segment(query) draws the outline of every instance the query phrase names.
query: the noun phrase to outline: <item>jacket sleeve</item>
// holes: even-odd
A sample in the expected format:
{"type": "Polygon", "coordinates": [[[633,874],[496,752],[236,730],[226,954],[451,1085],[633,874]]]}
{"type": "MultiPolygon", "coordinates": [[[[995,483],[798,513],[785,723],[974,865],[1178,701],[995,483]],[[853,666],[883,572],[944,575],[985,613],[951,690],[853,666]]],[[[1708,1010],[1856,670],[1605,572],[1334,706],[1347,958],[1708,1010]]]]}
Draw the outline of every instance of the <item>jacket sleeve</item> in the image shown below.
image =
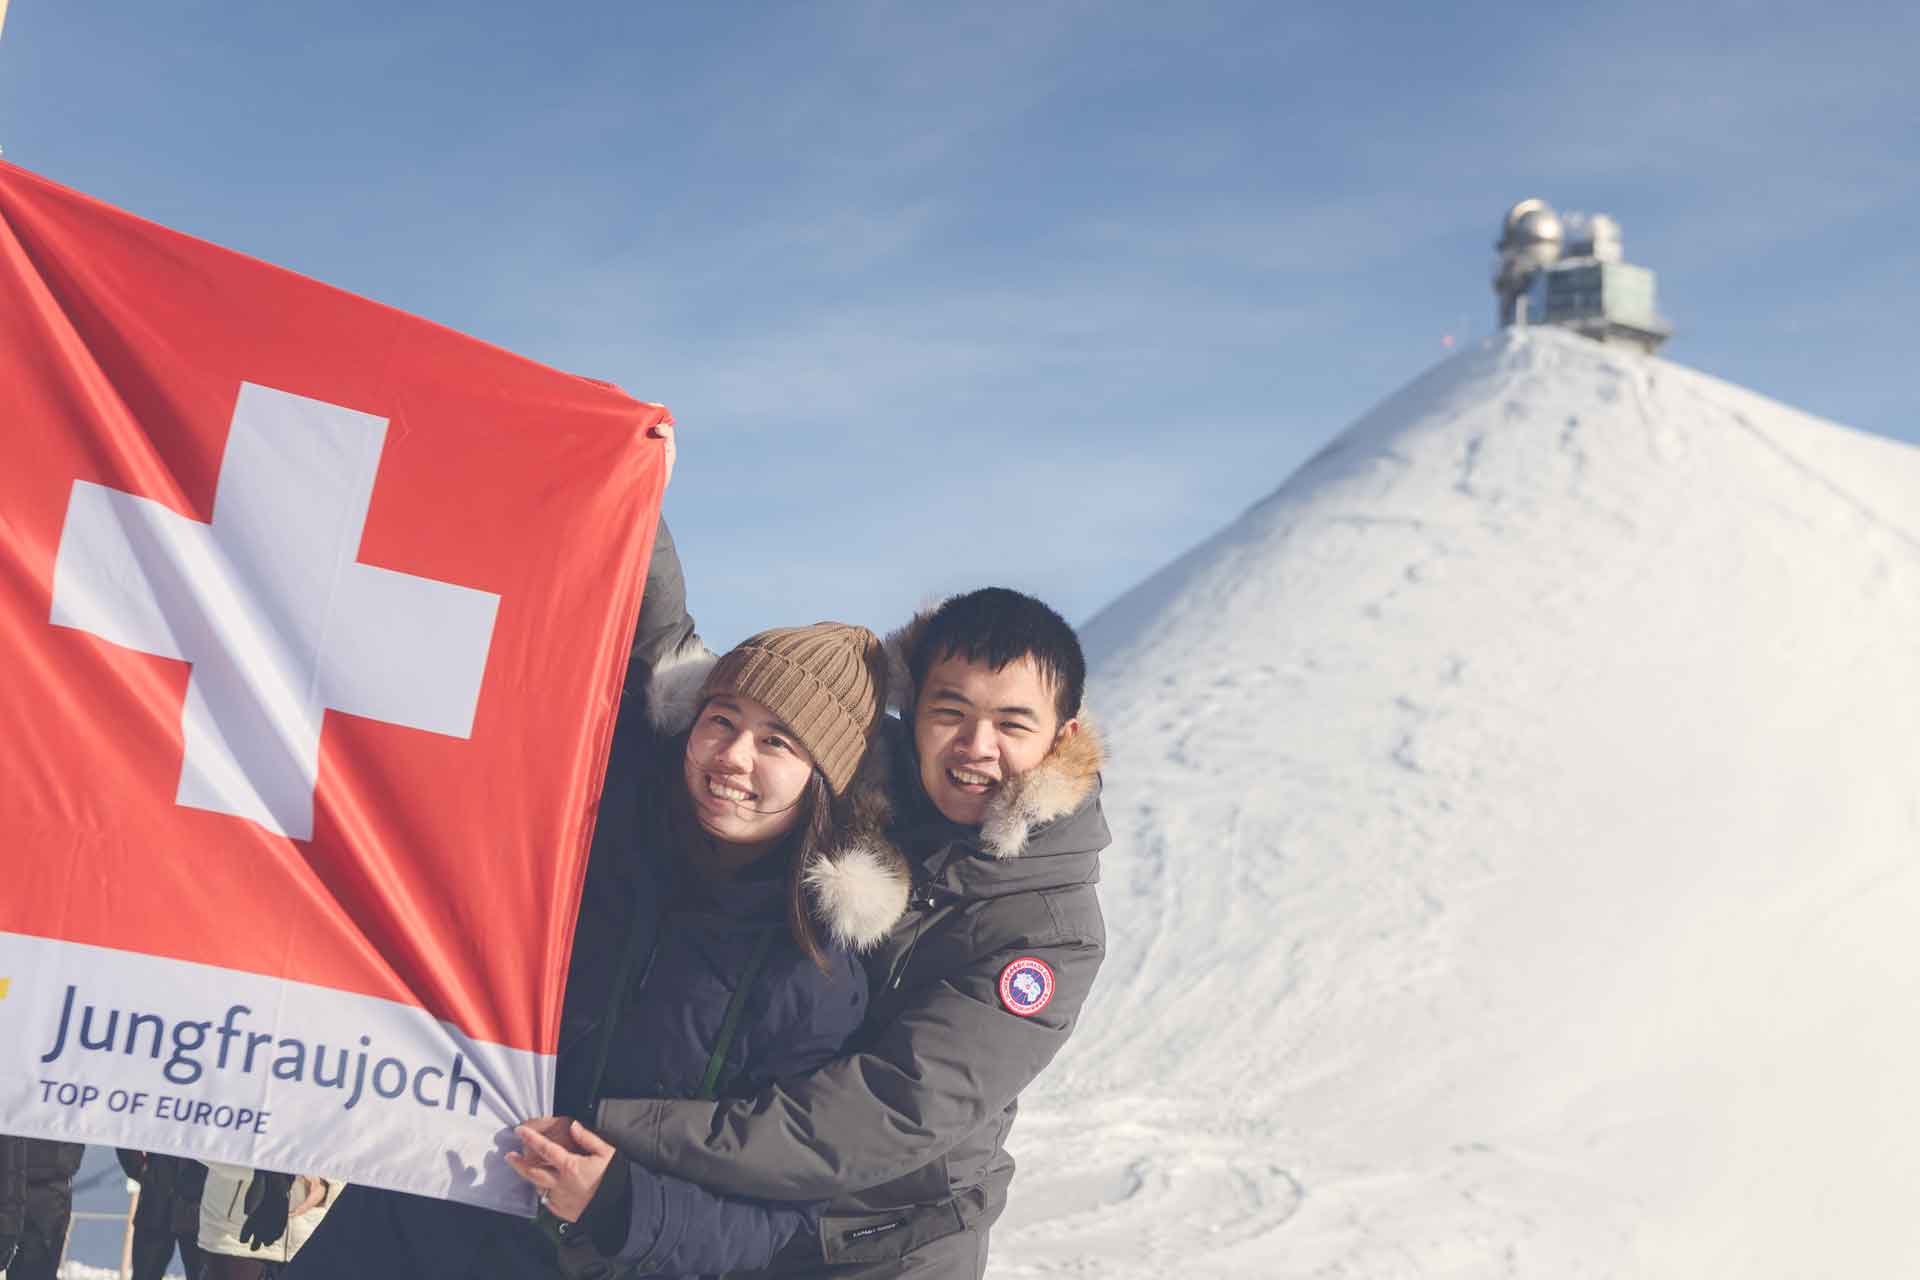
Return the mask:
{"type": "Polygon", "coordinates": [[[808,1076],[776,1084],[752,1098],[714,1102],[655,1099],[606,1099],[599,1106],[597,1130],[628,1157],[644,1165],[678,1175],[725,1193],[780,1201],[823,1201],[890,1181],[937,1159],[1007,1106],[1045,1068],[1070,1035],[1103,956],[1103,946],[1091,938],[1074,939],[985,955],[923,989],[889,1024],[874,1029],[863,1051],[841,1058],[808,1076]],[[998,977],[1008,962],[1030,956],[1044,961],[1055,974],[1055,991],[1041,1012],[1023,1018],[1004,1008],[998,997],[998,977]]]}
{"type": "Polygon", "coordinates": [[[147,1168],[147,1158],[144,1152],[132,1149],[116,1148],[116,1158],[128,1179],[141,1180],[147,1168]]]}
{"type": "Polygon", "coordinates": [[[592,1249],[562,1248],[562,1270],[571,1276],[593,1274],[592,1260],[612,1261],[624,1275],[715,1275],[764,1269],[787,1242],[800,1232],[817,1230],[818,1207],[769,1203],[717,1195],[683,1179],[653,1171],[618,1157],[583,1219],[592,1249]]]}
{"type": "Polygon", "coordinates": [[[625,683],[630,694],[643,687],[659,661],[694,640],[696,627],[687,607],[684,572],[670,531],[663,516],[657,527],[625,683]]]}

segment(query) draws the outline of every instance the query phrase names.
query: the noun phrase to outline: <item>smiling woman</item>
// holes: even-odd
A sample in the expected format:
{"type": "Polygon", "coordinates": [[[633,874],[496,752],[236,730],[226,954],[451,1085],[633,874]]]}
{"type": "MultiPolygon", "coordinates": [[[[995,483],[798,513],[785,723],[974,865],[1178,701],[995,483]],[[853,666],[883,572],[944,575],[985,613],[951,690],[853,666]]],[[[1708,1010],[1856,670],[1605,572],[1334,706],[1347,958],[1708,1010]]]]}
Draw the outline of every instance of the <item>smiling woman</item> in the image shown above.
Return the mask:
{"type": "MultiPolygon", "coordinates": [[[[828,856],[835,829],[833,801],[846,790],[879,717],[885,684],[879,639],[863,628],[823,622],[810,627],[773,630],[753,636],[715,663],[700,685],[701,705],[679,751],[685,795],[670,798],[671,819],[681,826],[682,811],[699,833],[685,832],[678,842],[698,846],[694,865],[707,877],[733,877],[760,863],[784,867],[787,886],[787,916],[795,944],[820,968],[828,965],[803,882],[828,856]]],[[[655,725],[674,729],[678,712],[669,705],[656,708],[655,725]]],[[[686,675],[662,675],[663,688],[686,675]]],[[[663,692],[656,702],[670,705],[675,700],[663,692]]]]}
{"type": "Polygon", "coordinates": [[[744,695],[722,695],[711,698],[689,735],[683,765],[694,816],[706,833],[742,866],[754,859],[794,827],[815,773],[815,763],[795,732],[762,702],[744,695]]]}
{"type": "Polygon", "coordinates": [[[878,717],[879,693],[884,687],[878,638],[863,628],[823,622],[815,626],[767,631],[750,638],[715,664],[701,687],[706,700],[688,735],[682,766],[694,819],[717,846],[714,856],[734,867],[746,865],[795,828],[801,817],[816,777],[821,792],[843,793],[878,717]]]}

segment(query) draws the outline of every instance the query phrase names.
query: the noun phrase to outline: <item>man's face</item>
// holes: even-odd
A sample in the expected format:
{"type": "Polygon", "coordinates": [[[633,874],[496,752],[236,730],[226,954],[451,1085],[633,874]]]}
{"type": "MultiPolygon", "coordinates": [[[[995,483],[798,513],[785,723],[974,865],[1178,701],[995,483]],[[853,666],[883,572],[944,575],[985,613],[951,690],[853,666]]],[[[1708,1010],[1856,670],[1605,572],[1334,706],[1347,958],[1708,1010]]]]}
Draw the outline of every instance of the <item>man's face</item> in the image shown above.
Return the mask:
{"type": "Polygon", "coordinates": [[[1061,725],[1054,703],[1054,690],[1030,657],[1022,657],[999,671],[956,656],[935,661],[923,682],[914,711],[914,733],[923,788],[944,817],[961,825],[978,826],[992,797],[1007,781],[1036,767],[1062,734],[1077,732],[1077,720],[1061,725]]]}

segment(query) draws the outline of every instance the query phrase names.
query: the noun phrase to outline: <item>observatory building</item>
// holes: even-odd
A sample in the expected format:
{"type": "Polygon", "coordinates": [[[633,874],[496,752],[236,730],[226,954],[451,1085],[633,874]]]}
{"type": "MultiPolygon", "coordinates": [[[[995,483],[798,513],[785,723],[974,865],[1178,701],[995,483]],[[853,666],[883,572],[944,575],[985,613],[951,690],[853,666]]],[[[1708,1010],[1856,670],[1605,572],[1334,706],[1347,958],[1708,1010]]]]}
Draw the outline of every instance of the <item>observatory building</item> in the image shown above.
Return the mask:
{"type": "Polygon", "coordinates": [[[1672,333],[1671,325],[1657,312],[1655,272],[1623,261],[1619,223],[1605,214],[1569,213],[1563,218],[1541,199],[1526,199],[1513,206],[1504,220],[1493,284],[1499,299],[1500,325],[1548,324],[1571,329],[1598,341],[1626,344],[1652,354],[1672,333]]]}

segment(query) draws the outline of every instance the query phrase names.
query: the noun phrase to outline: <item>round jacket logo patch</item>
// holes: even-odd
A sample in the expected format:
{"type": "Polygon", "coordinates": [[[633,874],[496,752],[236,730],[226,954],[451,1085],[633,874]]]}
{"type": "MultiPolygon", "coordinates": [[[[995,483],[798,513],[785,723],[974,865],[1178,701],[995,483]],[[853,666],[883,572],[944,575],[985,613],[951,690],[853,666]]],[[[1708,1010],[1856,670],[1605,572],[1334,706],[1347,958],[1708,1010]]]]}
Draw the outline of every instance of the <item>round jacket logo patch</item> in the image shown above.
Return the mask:
{"type": "Polygon", "coordinates": [[[1005,1008],[1017,1016],[1028,1017],[1037,1013],[1049,1003],[1055,988],[1055,975],[1046,963],[1035,957],[1022,957],[1011,962],[1003,969],[998,982],[999,996],[1005,1008]]]}

